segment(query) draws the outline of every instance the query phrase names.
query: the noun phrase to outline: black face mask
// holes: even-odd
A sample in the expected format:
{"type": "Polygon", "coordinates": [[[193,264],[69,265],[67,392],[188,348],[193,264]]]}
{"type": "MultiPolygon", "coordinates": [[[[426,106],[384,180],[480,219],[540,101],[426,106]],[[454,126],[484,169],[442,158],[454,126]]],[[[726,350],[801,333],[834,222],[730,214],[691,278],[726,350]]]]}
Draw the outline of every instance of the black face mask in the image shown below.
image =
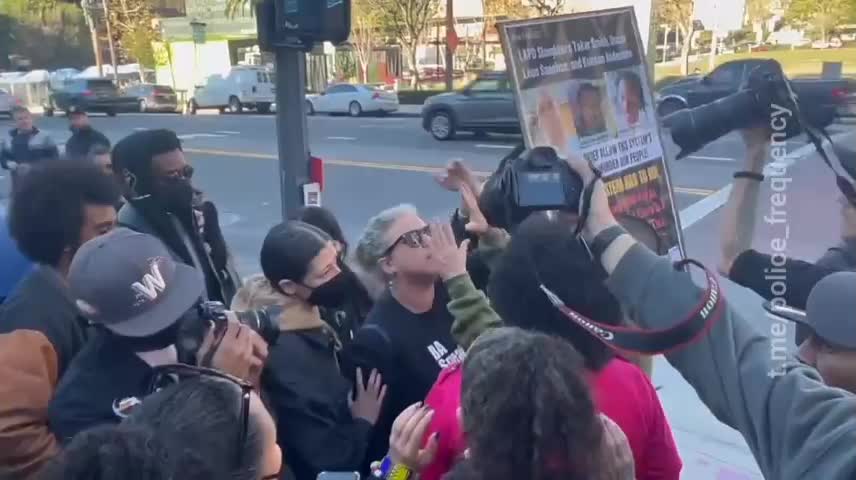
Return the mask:
{"type": "Polygon", "coordinates": [[[338,308],[343,305],[347,296],[349,284],[347,276],[342,272],[325,283],[312,289],[312,292],[306,302],[316,306],[330,308],[338,308]]]}
{"type": "Polygon", "coordinates": [[[183,178],[171,178],[161,180],[158,189],[158,195],[167,210],[176,213],[188,211],[192,207],[195,191],[190,181],[183,178]]]}
{"type": "Polygon", "coordinates": [[[164,349],[177,343],[181,321],[176,321],[174,324],[152,335],[145,337],[126,337],[117,335],[107,330],[108,333],[111,337],[111,342],[124,349],[137,353],[156,351],[164,349]]]}

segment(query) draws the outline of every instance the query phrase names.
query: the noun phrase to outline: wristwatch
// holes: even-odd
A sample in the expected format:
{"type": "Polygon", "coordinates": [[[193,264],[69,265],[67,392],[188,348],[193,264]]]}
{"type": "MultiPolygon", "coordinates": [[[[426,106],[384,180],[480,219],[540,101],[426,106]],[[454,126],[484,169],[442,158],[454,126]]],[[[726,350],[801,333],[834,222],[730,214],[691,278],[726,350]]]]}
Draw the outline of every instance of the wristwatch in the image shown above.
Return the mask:
{"type": "Polygon", "coordinates": [[[603,230],[595,236],[589,244],[588,242],[588,247],[593,259],[599,260],[612,242],[622,235],[629,233],[620,225],[614,225],[603,230]]]}

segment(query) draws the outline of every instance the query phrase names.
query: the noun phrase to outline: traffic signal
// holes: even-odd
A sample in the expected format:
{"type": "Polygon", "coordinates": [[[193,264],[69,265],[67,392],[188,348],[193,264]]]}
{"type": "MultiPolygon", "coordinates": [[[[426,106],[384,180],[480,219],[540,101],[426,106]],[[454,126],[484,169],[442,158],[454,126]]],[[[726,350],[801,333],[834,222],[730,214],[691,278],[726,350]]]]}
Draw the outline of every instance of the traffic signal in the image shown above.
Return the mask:
{"type": "Polygon", "coordinates": [[[317,43],[327,41],[336,44],[345,42],[350,35],[351,13],[351,0],[265,0],[257,8],[260,41],[271,46],[286,46],[310,48],[317,43]]]}

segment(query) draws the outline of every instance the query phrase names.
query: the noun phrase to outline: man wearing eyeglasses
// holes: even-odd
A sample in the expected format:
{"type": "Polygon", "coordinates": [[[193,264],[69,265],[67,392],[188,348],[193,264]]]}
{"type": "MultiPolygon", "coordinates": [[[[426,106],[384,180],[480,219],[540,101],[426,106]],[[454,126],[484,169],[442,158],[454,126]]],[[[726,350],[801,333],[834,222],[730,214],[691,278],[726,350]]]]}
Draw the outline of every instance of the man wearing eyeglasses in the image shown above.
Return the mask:
{"type": "MultiPolygon", "coordinates": [[[[49,426],[60,442],[66,442],[82,431],[104,423],[117,423],[129,413],[149,391],[153,375],[158,367],[177,363],[179,334],[185,321],[194,319],[196,304],[204,288],[202,276],[198,270],[173,260],[163,244],[151,236],[120,227],[109,234],[85,243],[76,254],[70,266],[68,279],[69,291],[77,307],[94,326],[97,332],[76,356],[62,378],[48,409],[49,426]]],[[[257,380],[267,356],[267,345],[249,326],[229,321],[224,329],[210,329],[196,359],[210,359],[210,366],[247,381],[257,380]]]]}
{"type": "Polygon", "coordinates": [[[207,300],[220,302],[228,306],[240,286],[240,279],[233,266],[231,256],[219,226],[217,210],[211,202],[204,201],[191,182],[193,169],[186,159],[179,139],[174,131],[162,129],[136,132],[117,143],[113,151],[113,170],[125,187],[126,203],[119,212],[119,224],[128,228],[157,237],[166,245],[174,259],[195,268],[203,274],[205,282],[203,296],[207,300]]]}

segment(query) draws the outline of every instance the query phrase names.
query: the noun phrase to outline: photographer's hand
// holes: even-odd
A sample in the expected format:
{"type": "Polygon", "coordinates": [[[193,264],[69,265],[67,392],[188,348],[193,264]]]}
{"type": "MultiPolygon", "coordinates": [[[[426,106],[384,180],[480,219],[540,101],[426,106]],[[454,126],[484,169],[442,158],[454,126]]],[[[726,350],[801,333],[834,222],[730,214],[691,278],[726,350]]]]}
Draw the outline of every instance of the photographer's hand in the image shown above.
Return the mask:
{"type": "Polygon", "coordinates": [[[352,395],[349,399],[349,403],[352,415],[355,419],[359,418],[365,420],[374,426],[378,419],[381,408],[386,394],[386,387],[383,383],[381,374],[376,370],[372,370],[367,385],[364,382],[361,368],[357,368],[356,373],[356,397],[352,395]]]}
{"type": "Polygon", "coordinates": [[[450,225],[433,223],[430,227],[430,237],[426,239],[427,247],[430,252],[430,258],[437,266],[438,272],[444,282],[461,275],[467,274],[466,263],[469,243],[468,239],[463,240],[460,245],[457,244],[450,225]]]}
{"type": "Polygon", "coordinates": [[[410,406],[401,413],[394,421],[389,440],[389,451],[388,455],[393,464],[405,466],[413,472],[419,472],[425,469],[433,461],[439,446],[439,434],[435,433],[429,438],[423,449],[423,440],[433,417],[433,410],[425,406],[421,406],[421,402],[410,406]]]}
{"type": "Polygon", "coordinates": [[[214,327],[209,330],[197,355],[197,362],[201,364],[211,350],[214,349],[214,353],[208,366],[253,383],[257,383],[268,354],[267,346],[262,338],[249,327],[234,321],[230,320],[218,335],[214,327]]]}
{"type": "Polygon", "coordinates": [[[464,229],[469,233],[482,238],[490,243],[500,243],[509,235],[505,230],[491,226],[478,205],[477,195],[468,185],[462,185],[460,192],[462,199],[462,204],[469,213],[469,220],[464,229]]]}
{"type": "MultiPolygon", "coordinates": [[[[604,182],[596,176],[588,162],[580,158],[570,155],[567,161],[571,167],[582,179],[585,186],[595,182],[592,192],[590,211],[588,217],[580,220],[585,221],[582,233],[585,240],[591,242],[601,231],[619,224],[610,209],[604,182]]],[[[615,239],[603,253],[600,260],[607,273],[611,274],[617,266],[621,259],[636,242],[628,233],[615,239]]]]}

